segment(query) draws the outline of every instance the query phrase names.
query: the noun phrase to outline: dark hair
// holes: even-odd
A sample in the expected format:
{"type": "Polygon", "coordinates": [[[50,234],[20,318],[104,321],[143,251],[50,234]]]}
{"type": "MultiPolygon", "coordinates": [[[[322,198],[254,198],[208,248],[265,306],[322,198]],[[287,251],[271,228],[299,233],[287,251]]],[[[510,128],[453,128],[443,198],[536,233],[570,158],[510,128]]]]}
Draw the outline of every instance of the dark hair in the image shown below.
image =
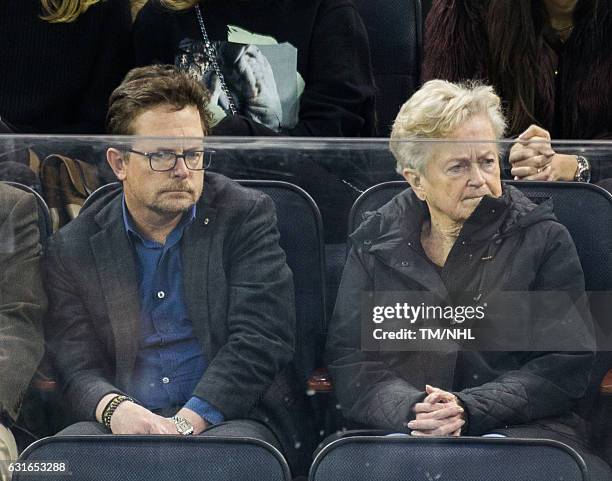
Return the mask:
{"type": "MultiPolygon", "coordinates": [[[[509,130],[515,133],[520,132],[533,123],[541,123],[546,119],[552,119],[554,104],[548,100],[554,98],[555,83],[554,76],[554,58],[549,49],[542,48],[544,41],[544,30],[548,15],[542,0],[490,0],[486,21],[488,33],[489,51],[487,68],[489,79],[507,103],[506,107],[510,123],[509,130]]],[[[580,30],[588,34],[580,41],[583,55],[591,55],[590,49],[598,54],[601,47],[597,26],[598,0],[579,0],[574,13],[575,23],[582,23],[580,30]],[[583,45],[586,39],[590,40],[594,45],[583,45]]],[[[569,41],[566,48],[573,48],[569,41]]],[[[576,108],[575,102],[572,108],[576,108]]]]}
{"type": "Polygon", "coordinates": [[[176,110],[181,110],[188,106],[193,106],[198,109],[204,134],[207,135],[210,129],[211,115],[207,108],[209,100],[209,94],[201,84],[186,73],[171,65],[153,65],[144,67],[135,68],[128,73],[121,84],[112,93],[109,100],[109,107],[106,119],[106,128],[108,133],[114,135],[129,135],[133,134],[131,129],[133,120],[139,115],[145,111],[161,105],[167,105],[176,110]]]}

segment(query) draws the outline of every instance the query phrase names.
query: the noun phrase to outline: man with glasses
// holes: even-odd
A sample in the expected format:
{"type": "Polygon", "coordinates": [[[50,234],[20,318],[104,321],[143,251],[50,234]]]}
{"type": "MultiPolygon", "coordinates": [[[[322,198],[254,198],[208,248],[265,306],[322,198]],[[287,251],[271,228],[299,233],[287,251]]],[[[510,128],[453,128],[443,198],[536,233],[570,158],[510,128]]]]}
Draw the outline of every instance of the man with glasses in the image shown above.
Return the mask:
{"type": "Polygon", "coordinates": [[[211,434],[255,437],[277,445],[292,461],[299,457],[300,391],[288,375],[294,352],[295,323],[292,276],[280,247],[274,205],[268,196],[243,187],[222,176],[207,172],[212,154],[204,140],[209,130],[208,96],[198,83],[171,66],[149,66],[131,71],[111,96],[107,124],[110,135],[136,135],[127,147],[108,148],[107,159],[122,186],[96,200],[50,241],[45,263],[52,312],[46,326],[49,349],[59,372],[69,410],[79,422],[59,434],[211,434]]]}

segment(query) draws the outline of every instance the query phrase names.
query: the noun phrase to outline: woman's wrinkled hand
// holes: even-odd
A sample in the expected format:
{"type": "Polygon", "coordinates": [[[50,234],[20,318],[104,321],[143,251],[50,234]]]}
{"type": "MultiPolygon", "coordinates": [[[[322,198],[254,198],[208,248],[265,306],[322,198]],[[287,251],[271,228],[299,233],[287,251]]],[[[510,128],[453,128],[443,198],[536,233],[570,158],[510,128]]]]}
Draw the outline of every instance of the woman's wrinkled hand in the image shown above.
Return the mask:
{"type": "Polygon", "coordinates": [[[536,125],[532,125],[520,135],[517,142],[511,149],[509,160],[512,167],[511,173],[515,180],[564,181],[573,181],[578,166],[576,156],[556,153],[551,146],[551,138],[548,131],[536,125]]]}
{"type": "Polygon", "coordinates": [[[465,423],[464,414],[464,409],[461,407],[457,398],[454,394],[428,385],[426,388],[427,396],[422,403],[416,403],[413,409],[416,414],[416,418],[406,424],[412,431],[412,436],[460,436],[461,430],[465,423]]]}

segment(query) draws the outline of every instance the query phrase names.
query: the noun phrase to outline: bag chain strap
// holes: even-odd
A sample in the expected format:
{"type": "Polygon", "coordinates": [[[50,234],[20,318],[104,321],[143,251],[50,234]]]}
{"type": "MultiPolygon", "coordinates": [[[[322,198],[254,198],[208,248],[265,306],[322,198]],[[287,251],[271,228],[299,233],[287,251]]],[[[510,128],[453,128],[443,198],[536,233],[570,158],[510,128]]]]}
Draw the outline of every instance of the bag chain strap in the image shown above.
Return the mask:
{"type": "Polygon", "coordinates": [[[230,112],[234,115],[238,112],[234,103],[233,98],[226,84],[223,73],[222,73],[217,60],[217,53],[215,47],[210,40],[207,33],[201,11],[200,6],[196,4],[195,8],[198,21],[204,44],[205,52],[220,82],[222,89],[228,100],[230,112]]]}

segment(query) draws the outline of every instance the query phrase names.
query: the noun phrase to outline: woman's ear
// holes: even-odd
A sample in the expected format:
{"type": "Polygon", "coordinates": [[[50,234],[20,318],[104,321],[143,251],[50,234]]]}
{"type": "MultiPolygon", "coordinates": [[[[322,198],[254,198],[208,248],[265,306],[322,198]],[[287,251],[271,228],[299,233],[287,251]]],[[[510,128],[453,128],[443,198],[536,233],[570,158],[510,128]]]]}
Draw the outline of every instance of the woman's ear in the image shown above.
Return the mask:
{"type": "Polygon", "coordinates": [[[420,200],[425,201],[426,199],[426,193],[423,188],[422,181],[422,175],[417,170],[408,168],[404,168],[402,172],[403,176],[410,185],[417,196],[420,200]]]}
{"type": "Polygon", "coordinates": [[[123,153],[118,150],[114,148],[109,148],[106,153],[107,161],[112,169],[115,175],[119,181],[123,181],[126,177],[125,168],[125,161],[123,153]]]}

